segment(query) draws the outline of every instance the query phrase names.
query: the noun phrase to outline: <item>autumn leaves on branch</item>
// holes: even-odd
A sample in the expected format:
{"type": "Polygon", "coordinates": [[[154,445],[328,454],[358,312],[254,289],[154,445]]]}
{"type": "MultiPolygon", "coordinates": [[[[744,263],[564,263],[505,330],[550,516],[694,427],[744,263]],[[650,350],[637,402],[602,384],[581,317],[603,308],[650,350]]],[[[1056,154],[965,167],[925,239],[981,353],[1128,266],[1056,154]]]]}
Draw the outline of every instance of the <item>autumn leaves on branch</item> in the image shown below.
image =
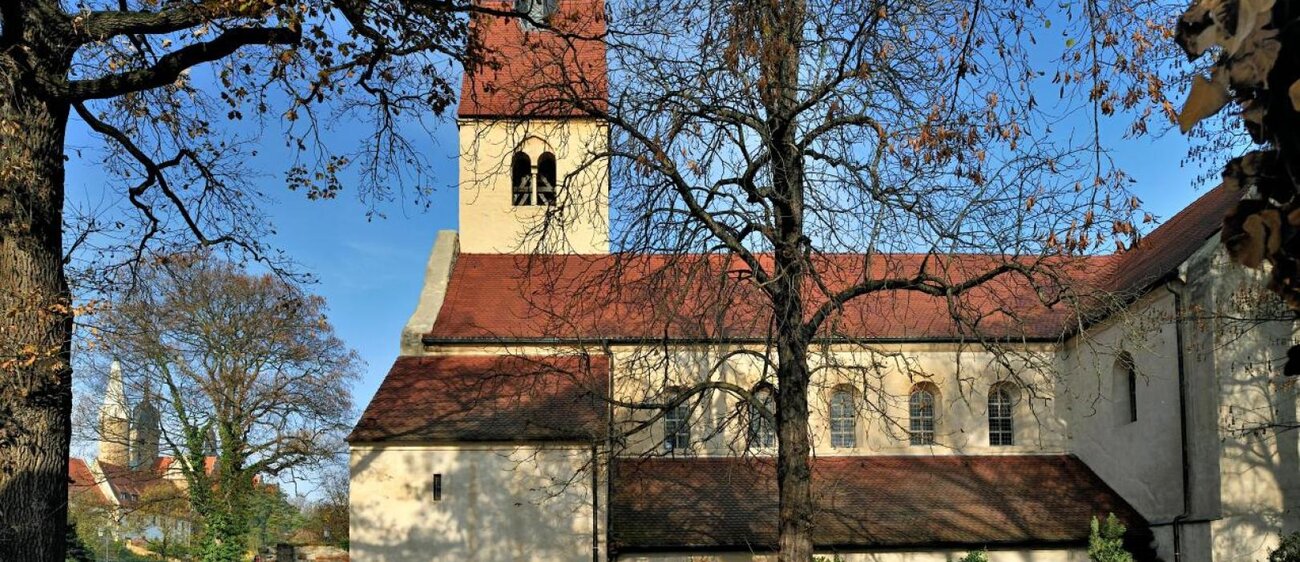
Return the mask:
{"type": "MultiPolygon", "coordinates": [[[[1187,132],[1201,120],[1215,114],[1232,101],[1240,108],[1242,121],[1253,142],[1262,146],[1228,162],[1223,169],[1223,184],[1232,190],[1255,190],[1247,194],[1225,218],[1221,238],[1232,260],[1249,268],[1260,269],[1267,263],[1271,266],[1268,287],[1282,298],[1293,311],[1300,311],[1300,189],[1296,174],[1300,165],[1300,31],[1300,4],[1273,0],[1201,0],[1193,4],[1180,18],[1175,39],[1192,61],[1213,50],[1217,56],[1210,69],[1210,79],[1198,75],[1178,120],[1181,130],[1187,132]]],[[[1291,348],[1284,372],[1289,375],[1300,374],[1300,346],[1291,348]]]]}

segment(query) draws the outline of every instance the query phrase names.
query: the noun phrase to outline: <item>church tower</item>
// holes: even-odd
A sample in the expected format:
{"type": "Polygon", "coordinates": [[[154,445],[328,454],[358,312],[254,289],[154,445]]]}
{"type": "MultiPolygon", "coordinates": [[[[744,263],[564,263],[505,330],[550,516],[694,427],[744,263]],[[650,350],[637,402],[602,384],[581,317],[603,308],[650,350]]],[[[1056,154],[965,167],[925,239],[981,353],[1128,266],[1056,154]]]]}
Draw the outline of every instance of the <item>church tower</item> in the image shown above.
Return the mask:
{"type": "Polygon", "coordinates": [[[129,412],[120,365],[116,360],[111,363],[109,376],[105,394],[99,413],[100,437],[98,460],[102,463],[120,466],[125,466],[129,462],[128,447],[130,432],[129,412]]]}
{"type": "Polygon", "coordinates": [[[140,402],[136,407],[133,414],[130,431],[131,435],[129,452],[130,460],[130,467],[134,469],[150,467],[159,457],[160,427],[160,414],[154,403],[152,394],[147,388],[140,402]]]}
{"type": "Polygon", "coordinates": [[[488,62],[465,74],[458,113],[460,153],[459,209],[460,249],[466,253],[521,253],[604,254],[609,252],[609,172],[606,154],[610,134],[607,123],[596,116],[607,110],[608,86],[604,44],[605,16],[603,0],[486,0],[490,7],[527,14],[529,18],[474,17],[471,32],[487,52],[488,62]]]}

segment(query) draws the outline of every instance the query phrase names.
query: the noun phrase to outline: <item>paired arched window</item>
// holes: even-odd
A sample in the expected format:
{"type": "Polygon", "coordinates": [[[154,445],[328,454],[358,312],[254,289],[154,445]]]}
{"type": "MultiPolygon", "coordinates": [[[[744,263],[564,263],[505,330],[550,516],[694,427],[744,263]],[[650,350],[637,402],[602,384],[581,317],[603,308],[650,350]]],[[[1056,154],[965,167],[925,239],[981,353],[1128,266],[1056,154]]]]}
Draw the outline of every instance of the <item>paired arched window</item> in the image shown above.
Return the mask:
{"type": "Polygon", "coordinates": [[[1013,387],[1008,384],[997,384],[990,389],[988,396],[988,408],[989,442],[990,446],[1014,446],[1014,426],[1013,413],[1016,396],[1013,387]]]}
{"type": "Polygon", "coordinates": [[[556,156],[550,152],[543,152],[538,158],[535,172],[532,163],[532,158],[525,152],[521,151],[514,154],[511,165],[512,191],[512,202],[513,206],[552,205],[556,204],[557,178],[556,156]]]}
{"type": "Polygon", "coordinates": [[[856,448],[856,407],[854,395],[850,389],[838,388],[832,392],[830,403],[830,435],[832,448],[856,448]]]}
{"type": "Polygon", "coordinates": [[[772,418],[775,414],[775,400],[773,391],[770,386],[764,385],[753,390],[753,399],[749,406],[748,413],[748,427],[749,447],[754,448],[771,448],[776,446],[776,429],[772,418]]]}
{"type": "Polygon", "coordinates": [[[519,18],[519,23],[522,29],[526,31],[530,31],[538,29],[538,25],[547,25],[551,16],[555,13],[557,6],[557,0],[515,0],[515,12],[528,16],[525,18],[519,18]]]}
{"type": "Polygon", "coordinates": [[[512,205],[517,206],[533,205],[532,169],[531,158],[525,152],[516,152],[513,157],[511,166],[512,188],[512,205]]]}
{"type": "Polygon", "coordinates": [[[557,180],[556,171],[556,157],[550,152],[545,152],[538,158],[537,175],[537,205],[555,205],[557,180]]]}
{"type": "Polygon", "coordinates": [[[936,420],[938,391],[934,385],[929,383],[922,383],[914,386],[909,397],[909,441],[911,445],[916,446],[932,445],[935,441],[936,420]]]}
{"type": "Polygon", "coordinates": [[[1137,421],[1138,417],[1137,386],[1137,376],[1133,357],[1125,351],[1117,359],[1114,367],[1113,384],[1113,392],[1117,416],[1117,421],[1120,426],[1137,421]]]}
{"type": "MultiPolygon", "coordinates": [[[[664,427],[665,431],[664,444],[665,450],[670,453],[688,450],[691,445],[691,435],[689,423],[690,413],[690,406],[684,402],[673,406],[669,406],[664,415],[664,427]]],[[[670,401],[678,397],[681,389],[670,389],[669,393],[670,401]]]]}

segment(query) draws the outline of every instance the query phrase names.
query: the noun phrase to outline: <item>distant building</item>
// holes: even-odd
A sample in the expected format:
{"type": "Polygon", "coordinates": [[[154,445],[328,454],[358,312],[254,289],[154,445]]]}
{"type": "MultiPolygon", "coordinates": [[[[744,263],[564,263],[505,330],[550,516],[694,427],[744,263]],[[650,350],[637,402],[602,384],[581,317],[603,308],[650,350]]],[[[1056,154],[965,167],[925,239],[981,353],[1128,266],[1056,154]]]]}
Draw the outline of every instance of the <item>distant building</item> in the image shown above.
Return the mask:
{"type": "MultiPolygon", "coordinates": [[[[164,537],[185,539],[191,531],[187,491],[188,483],[175,457],[160,455],[161,419],[153,394],[145,390],[133,409],[128,401],[121,366],[115,360],[111,366],[103,402],[99,411],[100,438],[97,457],[89,460],[72,457],[69,464],[69,503],[82,510],[97,510],[114,522],[114,539],[139,538],[154,540],[164,537]]],[[[216,456],[207,455],[204,460],[204,470],[210,475],[216,470],[216,456]]]]}
{"type": "MultiPolygon", "coordinates": [[[[460,170],[459,231],[438,232],[418,304],[401,335],[401,352],[351,435],[351,556],[358,562],[509,560],[733,561],[770,560],[777,533],[772,426],[726,393],[659,412],[630,412],[620,402],[671,398],[677,389],[708,379],[751,389],[762,402],[777,392],[760,361],[736,351],[764,349],[768,319],[741,294],[711,292],[700,276],[666,276],[660,291],[619,291],[623,282],[660,265],[655,256],[611,255],[607,233],[609,174],[605,161],[586,157],[605,153],[610,131],[602,121],[528,97],[526,89],[561,75],[586,99],[605,100],[605,54],[600,42],[605,8],[598,0],[521,3],[558,8],[551,21],[573,33],[564,36],[500,18],[475,16],[473,32],[489,47],[502,50],[501,64],[466,77],[459,114],[460,170]],[[533,256],[544,217],[565,212],[561,246],[533,256]],[[623,442],[610,431],[645,421],[649,429],[623,442]]],[[[1259,278],[1228,263],[1218,239],[1219,224],[1239,195],[1220,187],[1209,192],[1122,254],[1086,256],[1075,282],[1124,296],[1121,309],[1101,318],[1083,318],[1067,307],[1042,305],[1027,285],[1003,284],[968,305],[985,317],[985,333],[1010,341],[1029,362],[998,363],[951,320],[945,300],[914,293],[855,300],[837,314],[837,334],[908,360],[915,370],[883,368],[867,388],[852,371],[880,357],[830,336],[809,357],[818,368],[811,394],[816,547],[852,562],[953,561],[969,550],[987,548],[994,562],[1084,561],[1089,518],[1113,512],[1125,521],[1140,558],[1184,562],[1263,560],[1283,532],[1300,530],[1300,453],[1295,382],[1279,375],[1296,330],[1290,321],[1241,322],[1259,305],[1259,278]]],[[[696,254],[677,263],[725,278],[728,258],[696,254]]],[[[849,278],[865,273],[858,256],[825,256],[820,264],[849,278]]],[[[882,272],[915,268],[917,256],[876,254],[882,272]]],[[[953,273],[981,256],[934,256],[953,273]]]]}

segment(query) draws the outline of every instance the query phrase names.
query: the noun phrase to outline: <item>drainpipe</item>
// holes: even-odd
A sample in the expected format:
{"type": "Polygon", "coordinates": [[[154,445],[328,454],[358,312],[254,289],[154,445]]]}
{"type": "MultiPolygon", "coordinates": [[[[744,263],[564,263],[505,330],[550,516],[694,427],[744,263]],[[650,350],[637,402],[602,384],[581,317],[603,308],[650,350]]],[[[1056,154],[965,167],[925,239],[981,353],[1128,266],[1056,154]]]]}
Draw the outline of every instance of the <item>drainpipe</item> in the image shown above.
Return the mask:
{"type": "Polygon", "coordinates": [[[599,519],[599,513],[598,456],[598,446],[597,441],[593,439],[591,446],[591,463],[592,511],[592,562],[600,562],[599,555],[599,534],[600,530],[599,519]]]}
{"type": "MultiPolygon", "coordinates": [[[[601,345],[607,364],[607,392],[611,395],[606,397],[606,419],[607,427],[605,441],[605,447],[609,456],[610,464],[607,468],[607,484],[609,492],[606,499],[608,505],[612,499],[614,447],[613,442],[614,428],[612,395],[615,390],[615,370],[614,355],[608,338],[602,338],[601,345]]],[[[606,560],[614,560],[614,554],[610,547],[609,536],[608,511],[604,528],[606,551],[606,560]]],[[[593,562],[600,562],[598,546],[594,543],[597,539],[596,531],[593,529],[593,562]]],[[[593,445],[593,491],[598,485],[595,474],[597,458],[594,443],[593,445]]],[[[598,522],[597,504],[593,501],[593,523],[598,522]]]]}
{"type": "Polygon", "coordinates": [[[1187,386],[1185,372],[1185,354],[1183,330],[1184,309],[1182,300],[1185,283],[1176,275],[1172,275],[1163,287],[1174,296],[1177,372],[1178,376],[1182,479],[1182,492],[1183,508],[1182,513],[1174,518],[1172,526],[1174,545],[1174,561],[1178,562],[1182,561],[1182,543],[1181,530],[1183,523],[1191,516],[1191,500],[1190,465],[1188,456],[1189,438],[1187,403],[1187,386]],[[1179,289],[1174,289],[1173,282],[1179,283],[1179,289]]]}

